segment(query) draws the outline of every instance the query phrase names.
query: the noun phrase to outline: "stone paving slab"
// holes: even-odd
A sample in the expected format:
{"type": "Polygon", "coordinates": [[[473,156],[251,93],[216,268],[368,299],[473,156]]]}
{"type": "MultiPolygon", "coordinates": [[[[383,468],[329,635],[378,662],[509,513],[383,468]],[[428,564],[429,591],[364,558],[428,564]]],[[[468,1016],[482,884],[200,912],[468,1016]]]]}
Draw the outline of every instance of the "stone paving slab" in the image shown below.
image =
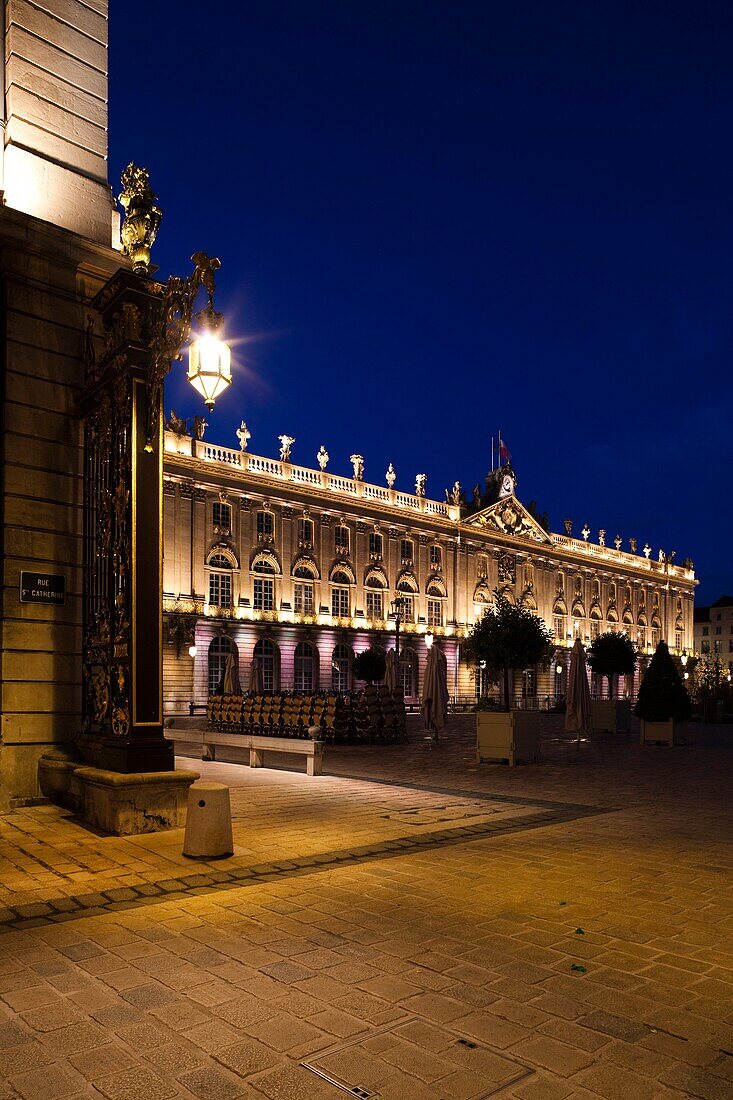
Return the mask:
{"type": "MultiPolygon", "coordinates": [[[[95,916],[90,909],[36,915],[0,937],[0,1098],[211,1097],[336,1100],[345,1093],[307,1068],[348,1045],[362,1054],[339,1065],[368,1073],[374,1096],[421,1100],[468,1100],[491,1074],[500,1088],[505,1064],[526,1066],[526,1076],[508,1081],[498,1095],[525,1100],[733,1098],[733,867],[729,802],[733,759],[728,743],[639,753],[634,745],[557,746],[540,768],[465,773],[471,739],[459,726],[442,760],[416,746],[400,757],[334,754],[332,768],[373,774],[366,790],[404,788],[387,812],[403,822],[405,808],[430,817],[418,830],[456,835],[353,859],[298,868],[274,866],[244,883],[192,885],[184,892],[172,875],[168,898],[120,896],[95,916]],[[462,809],[481,795],[526,812],[562,814],[557,805],[596,808],[528,827],[512,817],[491,834],[463,837],[441,820],[447,789],[462,809]],[[448,1048],[458,1068],[440,1075],[448,1048]],[[421,790],[436,801],[410,803],[421,790]],[[464,1064],[455,1037],[466,1039],[464,1064]]],[[[344,799],[322,809],[324,829],[343,839],[344,820],[354,821],[344,799]]],[[[297,843],[307,811],[300,800],[288,826],[297,843]]],[[[213,873],[196,865],[198,883],[213,873]]],[[[118,881],[109,889],[135,889],[118,881]]]]}

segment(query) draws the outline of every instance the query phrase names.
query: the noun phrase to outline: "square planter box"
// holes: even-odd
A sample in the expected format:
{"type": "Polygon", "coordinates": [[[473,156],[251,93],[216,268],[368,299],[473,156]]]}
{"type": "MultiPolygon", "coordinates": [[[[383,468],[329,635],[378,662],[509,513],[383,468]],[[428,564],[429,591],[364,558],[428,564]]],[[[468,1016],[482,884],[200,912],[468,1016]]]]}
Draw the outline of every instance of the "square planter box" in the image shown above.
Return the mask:
{"type": "Polygon", "coordinates": [[[523,711],[495,712],[477,712],[477,762],[506,762],[511,766],[520,763],[538,762],[540,758],[540,717],[538,711],[523,711]]]}
{"type": "Polygon", "coordinates": [[[612,700],[592,700],[591,707],[591,727],[593,733],[605,731],[619,733],[629,733],[631,728],[631,704],[629,700],[612,700]]]}
{"type": "Polygon", "coordinates": [[[664,722],[646,722],[642,720],[640,724],[640,744],[664,744],[671,747],[675,744],[686,743],[686,723],[679,723],[672,720],[664,722]]]}

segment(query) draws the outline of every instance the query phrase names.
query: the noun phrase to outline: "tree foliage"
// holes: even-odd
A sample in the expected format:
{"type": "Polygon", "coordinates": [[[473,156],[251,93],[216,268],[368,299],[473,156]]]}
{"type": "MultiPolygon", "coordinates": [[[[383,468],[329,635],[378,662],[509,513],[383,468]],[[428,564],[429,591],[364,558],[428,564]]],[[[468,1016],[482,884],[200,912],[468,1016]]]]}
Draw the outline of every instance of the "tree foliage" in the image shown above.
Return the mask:
{"type": "Polygon", "coordinates": [[[678,722],[687,721],[690,717],[692,709],[689,695],[665,641],[660,641],[647,671],[640,685],[635,711],[636,716],[645,722],[665,722],[671,719],[678,722]]]}
{"type": "Polygon", "coordinates": [[[370,648],[354,656],[352,668],[354,678],[360,681],[365,681],[370,684],[384,679],[386,668],[386,660],[384,652],[379,648],[370,647],[370,648]]]}
{"type": "Polygon", "coordinates": [[[591,644],[588,651],[588,663],[594,673],[608,678],[609,682],[611,698],[615,698],[618,676],[634,674],[638,655],[635,645],[626,633],[605,632],[599,635],[591,644]]]}
{"type": "Polygon", "coordinates": [[[551,632],[537,615],[520,603],[515,605],[508,598],[496,591],[494,603],[474,625],[462,647],[462,654],[467,663],[475,665],[485,662],[489,673],[502,673],[504,677],[505,702],[508,702],[508,675],[510,670],[525,670],[548,659],[551,652],[551,632]]]}

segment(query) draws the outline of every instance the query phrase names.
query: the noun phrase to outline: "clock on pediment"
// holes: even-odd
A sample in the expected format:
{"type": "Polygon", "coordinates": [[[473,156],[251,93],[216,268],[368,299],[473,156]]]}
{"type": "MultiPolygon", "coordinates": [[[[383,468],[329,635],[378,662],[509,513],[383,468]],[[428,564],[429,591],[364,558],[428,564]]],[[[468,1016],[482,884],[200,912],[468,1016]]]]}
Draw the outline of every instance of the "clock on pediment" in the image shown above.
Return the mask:
{"type": "Polygon", "coordinates": [[[508,464],[502,469],[498,495],[500,499],[516,495],[516,476],[511,466],[508,464]]]}

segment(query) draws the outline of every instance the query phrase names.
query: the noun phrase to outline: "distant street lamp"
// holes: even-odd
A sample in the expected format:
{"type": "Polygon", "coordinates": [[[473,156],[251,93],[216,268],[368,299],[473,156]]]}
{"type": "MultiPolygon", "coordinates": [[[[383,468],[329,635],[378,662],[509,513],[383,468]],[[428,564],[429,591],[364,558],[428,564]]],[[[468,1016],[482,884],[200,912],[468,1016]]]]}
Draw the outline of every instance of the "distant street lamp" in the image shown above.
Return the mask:
{"type": "Polygon", "coordinates": [[[424,637],[425,645],[428,650],[432,648],[434,640],[433,632],[428,631],[424,637]]]}
{"type": "Polygon", "coordinates": [[[389,618],[395,620],[395,661],[399,660],[399,634],[400,626],[404,619],[405,598],[398,596],[390,603],[389,618]]]}

